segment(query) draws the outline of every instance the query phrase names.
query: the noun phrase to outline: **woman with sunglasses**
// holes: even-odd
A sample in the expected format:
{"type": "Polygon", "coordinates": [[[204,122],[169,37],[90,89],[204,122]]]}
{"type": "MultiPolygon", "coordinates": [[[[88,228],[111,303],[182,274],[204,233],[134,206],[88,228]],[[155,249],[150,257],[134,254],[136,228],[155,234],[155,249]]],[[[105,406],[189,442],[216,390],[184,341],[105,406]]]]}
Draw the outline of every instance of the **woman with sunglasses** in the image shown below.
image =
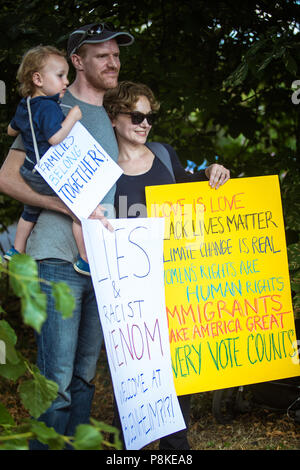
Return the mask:
{"type": "MultiPolygon", "coordinates": [[[[154,185],[171,184],[175,182],[184,182],[209,180],[211,186],[217,188],[228,180],[230,176],[229,170],[218,164],[214,164],[205,169],[194,174],[188,173],[184,170],[174,149],[169,144],[163,144],[169,155],[172,168],[172,174],[161,158],[154,154],[146,144],[147,139],[155,118],[155,113],[159,110],[159,105],[152,92],[146,85],[126,81],[120,82],[117,87],[106,92],[103,103],[112,122],[118,142],[119,150],[118,163],[124,172],[117,182],[115,201],[116,214],[118,218],[147,217],[145,194],[145,187],[154,185]]],[[[176,450],[190,450],[187,438],[187,429],[186,429],[160,439],[159,449],[176,450]]],[[[178,397],[187,428],[189,423],[190,407],[190,395],[178,397]]],[[[114,425],[121,430],[121,426],[116,405],[114,425]]]]}
{"type": "MultiPolygon", "coordinates": [[[[147,216],[145,197],[145,186],[168,184],[175,182],[170,172],[161,160],[147,147],[146,142],[157,112],[159,108],[159,104],[156,100],[152,92],[146,85],[125,81],[120,83],[117,87],[106,92],[103,103],[108,113],[115,131],[119,148],[118,163],[124,172],[117,183],[115,199],[115,206],[117,217],[122,218],[147,216]]],[[[213,164],[205,169],[193,174],[186,172],[181,163],[174,149],[169,144],[163,144],[169,153],[176,182],[207,181],[208,179],[211,186],[217,188],[228,180],[230,176],[229,170],[218,164],[213,164]]]]}

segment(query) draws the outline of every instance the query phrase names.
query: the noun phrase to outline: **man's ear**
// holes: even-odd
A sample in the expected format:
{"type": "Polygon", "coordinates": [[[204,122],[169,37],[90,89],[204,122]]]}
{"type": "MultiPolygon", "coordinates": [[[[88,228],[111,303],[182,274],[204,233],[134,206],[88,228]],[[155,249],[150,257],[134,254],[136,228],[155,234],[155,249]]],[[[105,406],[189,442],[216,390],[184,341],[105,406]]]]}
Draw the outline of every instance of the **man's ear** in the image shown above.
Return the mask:
{"type": "Polygon", "coordinates": [[[41,74],[38,72],[34,72],[32,76],[32,80],[34,84],[34,85],[39,87],[42,86],[42,82],[43,83],[41,74]]]}
{"type": "Polygon", "coordinates": [[[83,70],[82,59],[80,55],[76,54],[72,54],[71,59],[73,65],[75,69],[79,71],[83,70]]]}

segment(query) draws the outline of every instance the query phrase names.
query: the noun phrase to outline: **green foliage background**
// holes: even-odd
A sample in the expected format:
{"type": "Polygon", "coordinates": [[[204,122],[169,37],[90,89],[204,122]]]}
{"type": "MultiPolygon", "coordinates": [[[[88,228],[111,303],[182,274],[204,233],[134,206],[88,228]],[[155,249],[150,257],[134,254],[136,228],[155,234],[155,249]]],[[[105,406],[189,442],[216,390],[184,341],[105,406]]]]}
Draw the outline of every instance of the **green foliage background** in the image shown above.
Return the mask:
{"type": "MultiPolygon", "coordinates": [[[[300,147],[300,105],[292,101],[293,92],[300,98],[293,86],[300,77],[300,34],[299,30],[300,4],[298,0],[255,1],[155,0],[134,1],[130,0],[75,0],[39,1],[3,0],[0,11],[0,79],[6,84],[6,104],[0,104],[0,164],[5,158],[11,141],[6,135],[6,128],[19,100],[15,76],[22,55],[28,48],[38,44],[51,44],[65,49],[68,33],[80,25],[101,21],[113,21],[115,25],[132,33],[137,40],[131,47],[121,49],[122,68],[120,78],[143,82],[151,87],[161,103],[160,117],[152,132],[151,139],[170,143],[176,148],[183,164],[189,159],[200,165],[204,160],[209,164],[217,160],[230,169],[232,177],[278,174],[280,178],[295,316],[299,316],[300,306],[299,285],[300,259],[299,240],[300,186],[299,169],[300,147]]],[[[22,205],[0,194],[0,231],[18,218],[22,205]]],[[[22,301],[26,310],[33,300],[26,290],[22,301]]],[[[54,445],[64,445],[60,437],[46,435],[45,440],[53,440],[54,445]]],[[[0,417],[6,415],[0,404],[0,417]]],[[[36,425],[36,432],[42,434],[43,430],[36,425]]],[[[19,361],[14,355],[12,346],[12,360],[19,361]]],[[[42,305],[44,299],[36,292],[42,305]]],[[[32,369],[33,380],[38,381],[32,369]]]]}
{"type": "MultiPolygon", "coordinates": [[[[200,164],[204,161],[211,163],[217,159],[231,170],[231,177],[279,174],[280,178],[287,238],[292,266],[293,290],[296,313],[299,309],[299,200],[300,106],[292,102],[293,93],[300,97],[292,85],[299,78],[300,40],[299,26],[300,10],[299,0],[255,1],[155,0],[136,1],[128,0],[92,0],[86,1],[76,0],[38,1],[5,0],[1,2],[0,27],[4,33],[0,38],[0,78],[6,85],[6,104],[0,105],[0,162],[5,158],[10,142],[6,134],[6,127],[14,112],[19,99],[15,76],[22,55],[28,48],[37,44],[52,44],[65,49],[68,33],[80,25],[100,21],[113,21],[116,26],[131,32],[136,38],[134,45],[121,50],[122,66],[120,78],[143,82],[153,89],[161,103],[160,119],[152,131],[152,139],[168,142],[176,148],[184,165],[188,159],[200,164]]],[[[18,217],[21,205],[0,194],[0,221],[4,228],[18,217]]]]}

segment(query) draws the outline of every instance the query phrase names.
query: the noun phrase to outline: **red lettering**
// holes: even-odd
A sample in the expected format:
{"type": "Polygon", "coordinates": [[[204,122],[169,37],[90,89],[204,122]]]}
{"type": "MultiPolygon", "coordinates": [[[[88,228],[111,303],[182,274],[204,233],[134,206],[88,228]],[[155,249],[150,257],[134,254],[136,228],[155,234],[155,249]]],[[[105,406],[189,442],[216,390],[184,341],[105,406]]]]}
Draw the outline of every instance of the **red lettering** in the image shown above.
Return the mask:
{"type": "Polygon", "coordinates": [[[227,196],[220,196],[216,199],[210,198],[210,204],[211,212],[223,212],[227,210],[228,209],[231,211],[245,208],[245,206],[239,205],[237,204],[241,204],[241,201],[236,197],[245,193],[242,192],[240,193],[235,194],[230,198],[232,199],[228,199],[227,196]]]}

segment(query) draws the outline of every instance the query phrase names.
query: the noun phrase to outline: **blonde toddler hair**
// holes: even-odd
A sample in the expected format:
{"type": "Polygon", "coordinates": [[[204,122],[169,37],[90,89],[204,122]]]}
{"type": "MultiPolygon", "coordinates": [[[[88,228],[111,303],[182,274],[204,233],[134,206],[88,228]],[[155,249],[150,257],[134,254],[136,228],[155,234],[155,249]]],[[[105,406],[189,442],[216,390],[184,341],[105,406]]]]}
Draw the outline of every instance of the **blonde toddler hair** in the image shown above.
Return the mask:
{"type": "Polygon", "coordinates": [[[32,80],[33,74],[40,71],[44,67],[47,60],[51,55],[55,55],[66,58],[63,52],[52,46],[44,46],[40,45],[35,47],[28,50],[24,55],[21,63],[17,72],[17,79],[20,83],[19,90],[20,93],[23,97],[32,96],[35,90],[35,86],[32,80]]]}

